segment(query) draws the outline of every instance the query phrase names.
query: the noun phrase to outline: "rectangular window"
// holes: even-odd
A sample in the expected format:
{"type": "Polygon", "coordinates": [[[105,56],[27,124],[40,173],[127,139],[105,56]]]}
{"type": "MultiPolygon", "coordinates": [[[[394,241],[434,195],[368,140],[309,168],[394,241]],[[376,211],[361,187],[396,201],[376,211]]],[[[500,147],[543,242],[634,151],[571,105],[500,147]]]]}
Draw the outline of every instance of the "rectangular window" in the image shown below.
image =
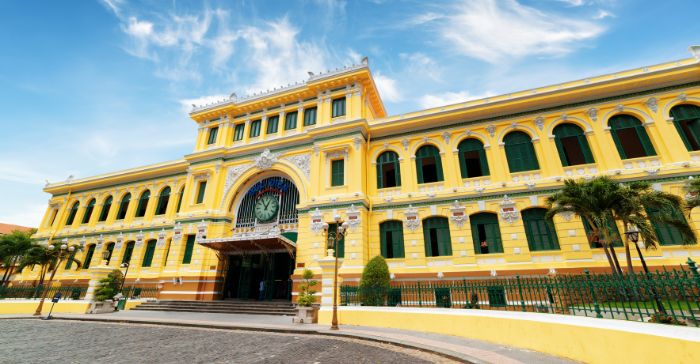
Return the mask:
{"type": "Polygon", "coordinates": [[[129,263],[131,259],[133,253],[134,245],[135,244],[132,240],[132,242],[127,243],[123,257],[122,262],[123,263],[129,263]]]}
{"type": "Polygon", "coordinates": [[[340,159],[336,160],[331,160],[331,186],[340,186],[344,185],[344,159],[340,159]]]}
{"type": "Polygon", "coordinates": [[[316,123],[316,119],[317,109],[316,107],[312,107],[304,110],[304,121],[303,125],[306,126],[315,125],[316,123]]]}
{"type": "Polygon", "coordinates": [[[185,250],[182,262],[184,264],[190,264],[191,262],[193,251],[195,240],[196,235],[188,235],[186,241],[185,250]]]}
{"type": "Polygon", "coordinates": [[[347,98],[343,97],[341,98],[333,99],[332,102],[332,118],[343,116],[346,114],[346,99],[347,98]]]}
{"type": "Polygon", "coordinates": [[[244,133],[245,124],[241,123],[242,124],[237,124],[234,129],[234,141],[239,141],[243,139],[244,133]]]}
{"type": "Polygon", "coordinates": [[[90,245],[87,252],[83,262],[83,269],[88,269],[90,266],[91,261],[94,254],[94,252],[96,247],[93,243],[93,245],[90,245]]]}
{"type": "Polygon", "coordinates": [[[146,250],[144,256],[142,264],[142,267],[149,267],[151,266],[156,246],[156,240],[152,240],[147,243],[147,245],[146,250]]]}
{"type": "Polygon", "coordinates": [[[53,211],[49,226],[53,226],[55,222],[55,220],[58,214],[59,210],[58,208],[54,210],[53,211]]]}
{"type": "Polygon", "coordinates": [[[267,123],[267,134],[272,134],[277,133],[278,129],[279,116],[273,116],[268,118],[267,123]]]}
{"type": "Polygon", "coordinates": [[[481,157],[479,151],[467,151],[463,153],[467,175],[467,178],[479,177],[484,175],[482,168],[481,157]]]}
{"type": "Polygon", "coordinates": [[[258,137],[260,134],[261,125],[261,121],[259,118],[258,120],[252,121],[251,124],[250,128],[249,135],[251,138],[258,137]]]}
{"type": "Polygon", "coordinates": [[[218,130],[218,125],[217,127],[213,127],[209,129],[209,132],[207,144],[210,145],[215,143],[217,138],[218,130]]]}
{"type": "Polygon", "coordinates": [[[205,194],[207,181],[200,181],[198,185],[197,195],[196,200],[196,204],[200,204],[203,203],[204,197],[205,194]]]}
{"type": "MultiPolygon", "coordinates": [[[[337,257],[342,258],[344,257],[344,236],[343,238],[337,241],[337,245],[336,252],[337,257]]],[[[329,236],[335,236],[337,229],[337,224],[333,223],[334,224],[329,224],[328,230],[329,236]]]]}
{"type": "Polygon", "coordinates": [[[294,111],[296,112],[291,112],[285,115],[285,130],[287,130],[296,129],[297,125],[297,120],[298,112],[294,111]]]}

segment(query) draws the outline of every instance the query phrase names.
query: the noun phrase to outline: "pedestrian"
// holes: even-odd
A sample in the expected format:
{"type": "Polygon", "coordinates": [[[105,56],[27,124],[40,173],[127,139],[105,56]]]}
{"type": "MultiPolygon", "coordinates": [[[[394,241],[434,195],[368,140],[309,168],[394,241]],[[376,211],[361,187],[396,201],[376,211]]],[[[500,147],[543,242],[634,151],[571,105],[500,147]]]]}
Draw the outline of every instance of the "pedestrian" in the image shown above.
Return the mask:
{"type": "Polygon", "coordinates": [[[264,299],[264,295],[265,287],[264,280],[261,280],[259,284],[259,295],[258,300],[261,301],[264,299]]]}

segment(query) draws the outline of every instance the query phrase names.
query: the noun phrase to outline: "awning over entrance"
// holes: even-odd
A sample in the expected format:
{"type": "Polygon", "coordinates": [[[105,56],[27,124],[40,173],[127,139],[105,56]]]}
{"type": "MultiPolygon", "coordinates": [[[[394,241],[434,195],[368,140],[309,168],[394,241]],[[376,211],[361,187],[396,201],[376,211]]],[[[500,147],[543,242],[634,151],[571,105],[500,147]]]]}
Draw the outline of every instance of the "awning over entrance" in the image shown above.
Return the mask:
{"type": "Polygon", "coordinates": [[[203,241],[199,241],[199,244],[216,250],[226,254],[268,253],[270,253],[282,250],[287,251],[293,259],[296,248],[296,233],[287,232],[283,233],[275,232],[268,232],[264,234],[257,232],[251,232],[249,233],[242,233],[234,234],[230,237],[207,239],[203,241]]]}

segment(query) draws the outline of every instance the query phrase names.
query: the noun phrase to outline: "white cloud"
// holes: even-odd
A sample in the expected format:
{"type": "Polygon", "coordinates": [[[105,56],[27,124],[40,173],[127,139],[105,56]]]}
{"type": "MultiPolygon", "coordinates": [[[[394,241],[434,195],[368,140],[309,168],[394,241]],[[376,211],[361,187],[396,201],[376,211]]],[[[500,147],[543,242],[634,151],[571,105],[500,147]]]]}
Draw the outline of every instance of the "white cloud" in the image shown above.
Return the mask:
{"type": "Polygon", "coordinates": [[[441,68],[435,60],[423,53],[419,52],[413,53],[403,53],[399,55],[400,59],[405,62],[407,71],[414,79],[417,75],[426,76],[434,81],[442,81],[441,68]]]}
{"type": "Polygon", "coordinates": [[[599,9],[595,16],[592,18],[598,20],[604,19],[610,17],[617,17],[612,13],[610,12],[605,10],[599,9]]]}
{"type": "Polygon", "coordinates": [[[466,56],[481,59],[491,63],[500,63],[511,58],[518,58],[534,55],[560,56],[566,54],[583,45],[585,41],[591,40],[602,34],[604,28],[596,23],[566,17],[560,14],[547,13],[521,4],[514,0],[505,0],[501,1],[491,0],[469,1],[465,0],[454,7],[444,20],[435,23],[444,41],[452,48],[466,56]]]}
{"type": "Polygon", "coordinates": [[[119,16],[121,13],[121,7],[123,4],[123,0],[101,0],[101,3],[107,8],[112,11],[115,15],[119,16]]]}
{"type": "Polygon", "coordinates": [[[16,182],[25,184],[42,185],[48,180],[51,181],[56,179],[55,177],[41,171],[30,168],[27,164],[22,162],[11,156],[3,156],[0,160],[0,181],[16,182]]]}
{"type": "Polygon", "coordinates": [[[402,101],[403,97],[397,85],[396,80],[386,76],[385,76],[378,71],[374,75],[374,80],[379,92],[381,98],[385,101],[393,102],[397,102],[402,101]]]}
{"type": "Polygon", "coordinates": [[[430,108],[465,102],[493,96],[494,94],[490,92],[482,93],[484,94],[472,95],[465,91],[461,91],[457,92],[446,92],[438,94],[428,94],[421,96],[418,102],[422,108],[430,108]]]}
{"type": "Polygon", "coordinates": [[[46,204],[26,203],[20,203],[8,212],[0,214],[0,221],[2,222],[20,225],[30,227],[38,227],[48,206],[46,204]]]}
{"type": "Polygon", "coordinates": [[[571,6],[577,7],[580,6],[584,5],[586,2],[585,0],[558,0],[558,1],[566,3],[571,6]]]}

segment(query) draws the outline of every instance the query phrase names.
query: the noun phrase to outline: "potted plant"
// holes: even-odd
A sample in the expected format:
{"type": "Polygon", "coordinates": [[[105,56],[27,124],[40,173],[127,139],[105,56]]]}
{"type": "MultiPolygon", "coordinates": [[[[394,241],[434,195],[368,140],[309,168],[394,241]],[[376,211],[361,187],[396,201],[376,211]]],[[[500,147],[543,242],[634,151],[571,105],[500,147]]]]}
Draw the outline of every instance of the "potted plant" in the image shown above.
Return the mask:
{"type": "Polygon", "coordinates": [[[100,287],[95,290],[95,302],[92,303],[89,312],[92,313],[107,313],[115,311],[115,297],[120,296],[119,288],[123,279],[123,275],[121,271],[116,269],[108,274],[108,276],[100,280],[100,287]]]}
{"type": "Polygon", "coordinates": [[[318,323],[318,307],[315,303],[315,295],[317,291],[313,288],[317,285],[317,281],[313,279],[313,272],[305,268],[302,274],[303,281],[300,286],[300,291],[297,297],[297,315],[293,319],[293,323],[318,323]]]}

